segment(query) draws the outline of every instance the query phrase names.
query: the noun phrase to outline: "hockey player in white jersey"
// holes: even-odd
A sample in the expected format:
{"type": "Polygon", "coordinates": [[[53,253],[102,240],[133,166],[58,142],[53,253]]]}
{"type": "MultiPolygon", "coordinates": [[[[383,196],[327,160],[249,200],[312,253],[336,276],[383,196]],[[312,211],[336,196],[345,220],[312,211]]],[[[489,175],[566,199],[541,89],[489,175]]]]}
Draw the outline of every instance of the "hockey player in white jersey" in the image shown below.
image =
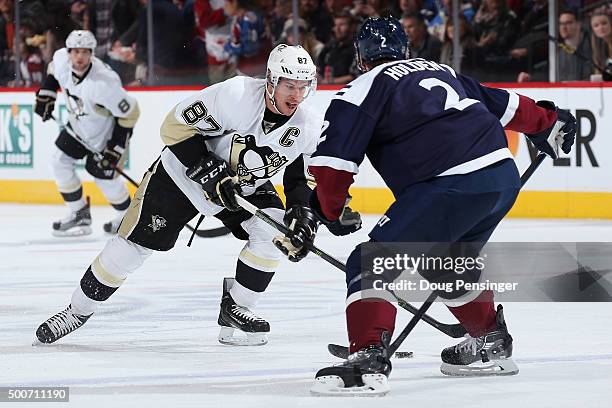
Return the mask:
{"type": "MultiPolygon", "coordinates": [[[[110,240],[104,249],[89,267],[75,291],[67,309],[50,318],[38,328],[37,337],[42,343],[51,343],[78,328],[94,313],[100,303],[108,299],[132,272],[138,268],[153,251],[167,251],[173,247],[183,226],[199,213],[219,218],[238,239],[247,241],[237,258],[235,279],[225,278],[218,323],[221,327],[219,342],[233,345],[260,345],[266,343],[270,323],[253,313],[253,309],[270,282],[281,256],[272,242],[275,230],[237,205],[234,194],[241,194],[249,201],[272,216],[289,224],[296,218],[315,220],[312,212],[305,205],[311,191],[307,183],[304,158],[314,151],[323,119],[299,104],[316,89],[316,68],[307,52],[302,47],[280,44],[269,55],[266,79],[235,77],[209,87],[184,100],[169,112],[161,128],[161,136],[166,146],[147,172],[119,229],[118,235],[110,240]],[[283,169],[287,211],[269,179],[283,169]]],[[[208,257],[215,256],[211,249],[203,253],[203,265],[208,257]]],[[[294,260],[303,257],[306,251],[292,253],[294,260]]]]}
{"type": "Polygon", "coordinates": [[[67,236],[86,235],[91,233],[91,218],[89,204],[84,198],[82,184],[75,170],[76,161],[86,157],[86,171],[94,177],[96,184],[117,212],[117,216],[103,226],[106,233],[116,233],[121,220],[130,205],[130,195],[125,183],[112,168],[124,164],[130,137],[139,115],[139,110],[136,100],[126,93],[117,74],[109,67],[93,55],[97,40],[91,32],[83,30],[74,30],[67,38],[66,47],[56,51],[49,66],[47,77],[36,94],[35,112],[45,121],[52,118],[58,90],[62,88],[69,117],[67,128],[62,130],[55,141],[52,162],[54,176],[59,191],[70,210],[68,217],[53,223],[53,234],[57,236],[67,236]],[[97,160],[88,147],[102,154],[102,160],[97,160]],[[75,134],[84,141],[85,146],[70,134],[75,134]]]}

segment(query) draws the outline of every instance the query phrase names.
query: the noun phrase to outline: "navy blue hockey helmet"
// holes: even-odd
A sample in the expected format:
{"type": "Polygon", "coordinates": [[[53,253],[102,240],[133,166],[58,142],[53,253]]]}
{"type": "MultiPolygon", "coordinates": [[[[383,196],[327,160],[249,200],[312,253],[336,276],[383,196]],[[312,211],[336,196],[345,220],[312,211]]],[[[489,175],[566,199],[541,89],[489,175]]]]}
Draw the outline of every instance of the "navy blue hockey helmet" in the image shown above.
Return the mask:
{"type": "Polygon", "coordinates": [[[380,18],[370,17],[364,22],[356,39],[355,44],[358,65],[361,70],[365,71],[363,64],[374,62],[380,60],[402,60],[407,58],[409,42],[400,22],[396,19],[392,17],[380,18]]]}

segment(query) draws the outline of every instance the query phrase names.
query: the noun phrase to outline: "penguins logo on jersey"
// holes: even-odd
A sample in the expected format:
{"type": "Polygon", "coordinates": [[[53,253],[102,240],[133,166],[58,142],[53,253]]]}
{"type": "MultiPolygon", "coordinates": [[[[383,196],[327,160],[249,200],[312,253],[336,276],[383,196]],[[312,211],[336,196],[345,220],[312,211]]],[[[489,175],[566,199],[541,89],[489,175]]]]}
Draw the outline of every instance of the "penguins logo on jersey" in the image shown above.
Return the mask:
{"type": "Polygon", "coordinates": [[[84,104],[82,100],[77,96],[70,93],[68,89],[65,89],[67,97],[66,99],[67,109],[72,115],[74,115],[77,120],[81,117],[87,115],[84,111],[84,104]]]}
{"type": "Polygon", "coordinates": [[[284,165],[288,162],[287,158],[274,151],[268,146],[257,146],[254,135],[247,135],[243,136],[235,134],[232,140],[232,144],[230,152],[230,163],[233,170],[237,173],[241,186],[255,186],[256,180],[264,179],[268,179],[280,171],[284,165]]]}

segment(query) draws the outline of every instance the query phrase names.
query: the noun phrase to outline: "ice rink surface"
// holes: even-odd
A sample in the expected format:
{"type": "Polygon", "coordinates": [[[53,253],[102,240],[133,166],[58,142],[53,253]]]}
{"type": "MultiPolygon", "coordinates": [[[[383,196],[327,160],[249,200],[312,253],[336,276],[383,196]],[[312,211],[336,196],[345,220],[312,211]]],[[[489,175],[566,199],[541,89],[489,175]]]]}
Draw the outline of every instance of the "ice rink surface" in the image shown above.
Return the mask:
{"type": "MultiPolygon", "coordinates": [[[[188,232],[184,230],[174,251],[154,254],[81,329],[52,345],[32,347],[35,330],[42,321],[65,307],[82,274],[107,241],[101,226],[113,214],[108,207],[93,207],[94,235],[78,239],[54,239],[49,232],[52,221],[65,215],[63,206],[0,205],[0,386],[70,386],[70,403],[44,404],[93,408],[140,407],[270,407],[400,407],[405,408],[438,407],[521,407],[612,407],[612,303],[513,303],[504,305],[509,329],[514,338],[514,357],[521,371],[516,377],[452,378],[443,376],[439,370],[441,348],[458,343],[421,322],[399,350],[414,351],[414,359],[394,359],[390,394],[381,398],[316,398],[308,393],[317,369],[340,361],[327,353],[327,343],[345,344],[344,302],[345,288],[342,274],[312,254],[298,265],[284,261],[256,311],[271,323],[270,343],[262,347],[231,347],[218,344],[216,323],[223,276],[233,276],[235,259],[243,244],[233,238],[195,239],[191,248],[187,248],[188,232]]],[[[612,241],[612,221],[505,220],[492,239],[498,241],[612,241]]],[[[344,260],[354,245],[363,240],[377,217],[366,217],[366,229],[340,240],[321,228],[316,245],[344,260]]],[[[431,315],[445,322],[455,322],[450,313],[439,303],[430,308],[431,315]]],[[[399,310],[397,327],[403,328],[411,315],[399,310]]],[[[212,222],[203,222],[204,228],[218,225],[212,222]]],[[[41,405],[20,402],[20,407],[41,405]]]]}

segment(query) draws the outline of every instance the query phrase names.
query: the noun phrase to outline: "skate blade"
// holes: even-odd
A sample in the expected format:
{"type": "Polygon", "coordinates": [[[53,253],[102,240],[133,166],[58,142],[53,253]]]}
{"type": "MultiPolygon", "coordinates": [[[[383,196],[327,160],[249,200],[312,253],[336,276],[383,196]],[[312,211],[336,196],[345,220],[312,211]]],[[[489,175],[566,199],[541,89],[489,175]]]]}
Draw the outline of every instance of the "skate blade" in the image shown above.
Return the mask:
{"type": "Polygon", "coordinates": [[[519,369],[512,359],[505,359],[501,360],[493,360],[486,363],[474,363],[468,366],[452,365],[453,364],[442,363],[440,369],[443,374],[451,376],[495,376],[514,375],[518,374],[519,369]]]}
{"type": "Polygon", "coordinates": [[[56,237],[77,237],[82,236],[89,235],[93,232],[90,226],[82,226],[80,227],[76,227],[65,231],[57,230],[53,230],[52,235],[56,237]]]}
{"type": "Polygon", "coordinates": [[[229,327],[222,327],[218,336],[218,340],[221,344],[235,346],[262,346],[268,343],[267,333],[245,333],[239,330],[229,327]],[[234,336],[235,331],[246,334],[244,336],[234,336]]]}
{"type": "Polygon", "coordinates": [[[357,396],[368,397],[385,396],[390,390],[390,386],[388,382],[388,378],[383,374],[366,374],[362,375],[363,386],[345,387],[342,378],[334,375],[317,377],[314,384],[310,390],[311,394],[318,396],[333,396],[348,397],[357,396]]]}

